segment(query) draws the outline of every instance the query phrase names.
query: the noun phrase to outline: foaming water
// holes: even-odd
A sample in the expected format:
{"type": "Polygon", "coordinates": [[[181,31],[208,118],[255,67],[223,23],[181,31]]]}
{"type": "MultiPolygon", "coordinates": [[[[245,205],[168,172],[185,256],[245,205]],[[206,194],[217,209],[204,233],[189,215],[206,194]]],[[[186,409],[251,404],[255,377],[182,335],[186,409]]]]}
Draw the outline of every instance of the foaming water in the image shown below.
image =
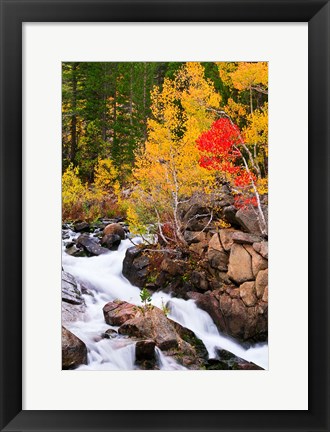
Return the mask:
{"type": "MultiPolygon", "coordinates": [[[[118,299],[141,306],[140,289],[132,285],[122,274],[122,264],[127,249],[132,246],[132,242],[128,239],[121,242],[118,251],[109,251],[109,253],[94,257],[72,257],[63,251],[62,262],[64,270],[74,276],[90,291],[92,295],[84,295],[86,306],[86,313],[83,320],[72,323],[66,323],[66,327],[84,341],[88,349],[88,365],[81,366],[76,370],[129,370],[136,369],[135,360],[135,342],[128,338],[119,335],[112,339],[102,339],[102,333],[109,329],[119,329],[105,323],[102,309],[107,302],[118,299]]],[[[268,347],[266,343],[256,345],[247,349],[234,340],[221,334],[208,313],[198,308],[194,300],[185,300],[171,297],[168,293],[158,292],[152,295],[152,304],[160,308],[166,306],[169,311],[168,317],[194,332],[204,343],[210,358],[215,357],[217,348],[225,349],[246,360],[251,361],[268,370],[268,347]]],[[[156,354],[159,370],[181,370],[186,369],[174,360],[165,356],[157,347],[156,354]]],[[[140,239],[134,239],[134,243],[138,243],[140,239]]]]}

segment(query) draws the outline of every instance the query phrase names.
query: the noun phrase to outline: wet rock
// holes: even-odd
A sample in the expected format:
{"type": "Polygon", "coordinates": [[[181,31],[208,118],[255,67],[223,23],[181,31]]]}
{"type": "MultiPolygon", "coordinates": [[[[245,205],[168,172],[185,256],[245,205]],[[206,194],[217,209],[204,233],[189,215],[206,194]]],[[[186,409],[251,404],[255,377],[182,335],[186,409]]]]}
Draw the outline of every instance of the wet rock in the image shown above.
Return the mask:
{"type": "Polygon", "coordinates": [[[141,314],[137,306],[128,303],[124,301],[116,300],[115,301],[109,302],[103,307],[103,312],[106,323],[110,325],[119,326],[126,322],[128,320],[135,317],[136,315],[141,314]]]}
{"type": "Polygon", "coordinates": [[[108,234],[103,236],[101,241],[101,245],[112,251],[117,250],[121,242],[121,238],[119,235],[115,234],[108,234]]]}
{"type": "Polygon", "coordinates": [[[139,312],[132,318],[127,320],[119,329],[119,333],[140,338],[148,338],[153,339],[158,347],[162,350],[167,350],[178,346],[177,334],[176,333],[174,327],[161,310],[155,307],[146,308],[143,313],[139,312]]]}
{"type": "Polygon", "coordinates": [[[62,230],[62,239],[65,240],[70,238],[70,233],[68,231],[62,230]]]}
{"type": "Polygon", "coordinates": [[[94,297],[94,293],[90,290],[83,286],[80,287],[81,289],[82,294],[88,295],[89,296],[94,297]]]}
{"type": "Polygon", "coordinates": [[[143,254],[143,249],[136,247],[131,248],[127,249],[123,263],[123,268],[122,273],[132,284],[141,288],[145,286],[147,282],[149,271],[148,267],[150,263],[150,260],[147,255],[143,254]]]}
{"type": "Polygon", "coordinates": [[[73,369],[83,364],[87,364],[87,348],[84,342],[80,340],[77,336],[64,327],[62,325],[62,369],[73,369]]]}
{"type": "Polygon", "coordinates": [[[84,300],[80,289],[80,285],[74,277],[70,274],[64,271],[62,271],[62,300],[72,304],[84,304],[84,300]]]}
{"type": "Polygon", "coordinates": [[[227,292],[220,289],[213,291],[209,291],[204,294],[196,292],[188,292],[186,297],[194,299],[199,307],[209,313],[209,314],[220,331],[239,340],[244,341],[250,340],[255,341],[264,341],[267,339],[268,325],[267,303],[261,302],[255,304],[255,306],[246,306],[240,296],[240,289],[236,288],[230,288],[227,292]]]}
{"type": "Polygon", "coordinates": [[[77,246],[75,243],[71,242],[70,243],[66,245],[66,247],[65,252],[70,255],[76,257],[85,257],[86,255],[86,253],[83,247],[80,245],[77,246]],[[81,247],[78,247],[79,246],[81,247]]]}
{"type": "Polygon", "coordinates": [[[230,254],[229,259],[228,272],[228,276],[234,281],[239,284],[240,284],[246,281],[253,280],[254,276],[252,270],[252,260],[251,256],[243,246],[238,244],[233,244],[230,254]]]}
{"type": "Polygon", "coordinates": [[[77,321],[82,319],[86,310],[85,302],[82,296],[81,286],[77,280],[70,274],[62,270],[62,323],[71,322],[77,321]]]}
{"type": "Polygon", "coordinates": [[[256,293],[258,298],[262,298],[265,290],[268,285],[268,269],[260,270],[256,278],[256,293]]]}
{"type": "Polygon", "coordinates": [[[188,297],[194,299],[196,302],[197,306],[206,311],[211,317],[215,323],[218,328],[222,331],[227,332],[227,326],[224,314],[220,307],[219,301],[216,297],[216,291],[211,291],[213,292],[208,292],[204,294],[199,293],[195,292],[189,292],[188,297]]]}
{"type": "Polygon", "coordinates": [[[155,360],[155,348],[156,344],[154,340],[143,340],[137,342],[135,352],[137,361],[151,360],[155,360]]]}
{"type": "Polygon", "coordinates": [[[86,309],[85,305],[73,305],[69,303],[62,301],[61,308],[61,315],[62,323],[64,324],[77,321],[82,320],[86,311],[86,309]]]}
{"type": "Polygon", "coordinates": [[[83,234],[78,237],[77,242],[77,246],[82,246],[87,253],[91,256],[98,256],[105,253],[108,253],[108,249],[101,247],[95,237],[91,237],[87,234],[83,234]]]}
{"type": "Polygon", "coordinates": [[[249,362],[241,358],[226,350],[218,349],[217,352],[217,359],[210,359],[206,364],[206,369],[209,370],[264,370],[263,368],[257,365],[252,362],[249,362]]]}
{"type": "Polygon", "coordinates": [[[124,229],[122,225],[118,223],[111,223],[104,228],[103,233],[104,236],[112,234],[118,235],[123,241],[126,237],[126,234],[124,229]]]}
{"type": "Polygon", "coordinates": [[[116,338],[118,335],[117,331],[113,329],[109,329],[105,331],[102,336],[104,337],[102,338],[111,339],[116,338]]]}
{"type": "Polygon", "coordinates": [[[74,230],[77,232],[89,232],[90,228],[90,226],[87,222],[83,221],[81,222],[76,222],[74,225],[74,230]]]}
{"type": "Polygon", "coordinates": [[[205,349],[204,345],[190,330],[186,329],[173,321],[167,318],[163,311],[158,308],[152,306],[142,310],[142,314],[140,309],[134,318],[127,320],[118,330],[120,334],[124,334],[133,337],[150,340],[154,341],[155,345],[164,352],[165,355],[173,357],[182,365],[191,369],[199,369],[203,363],[202,353],[205,349]]]}

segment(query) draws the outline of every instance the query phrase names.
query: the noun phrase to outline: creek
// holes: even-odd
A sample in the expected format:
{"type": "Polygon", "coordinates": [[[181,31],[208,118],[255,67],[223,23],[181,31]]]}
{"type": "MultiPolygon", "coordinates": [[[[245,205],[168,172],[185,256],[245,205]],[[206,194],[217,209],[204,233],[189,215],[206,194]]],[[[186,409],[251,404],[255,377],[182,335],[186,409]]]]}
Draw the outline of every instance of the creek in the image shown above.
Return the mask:
{"type": "MultiPolygon", "coordinates": [[[[86,345],[88,349],[88,364],[80,366],[77,370],[128,370],[137,369],[135,362],[135,341],[127,337],[118,335],[118,337],[106,339],[101,335],[111,327],[115,330],[119,328],[105,323],[102,309],[107,302],[119,299],[137,305],[141,305],[140,294],[140,289],[132,285],[122,274],[123,261],[126,251],[133,244],[127,239],[122,241],[117,251],[111,251],[102,255],[91,257],[74,257],[67,254],[63,245],[62,261],[63,269],[77,278],[83,286],[89,290],[92,295],[83,294],[87,309],[83,320],[64,324],[68,329],[79,337],[86,345]]],[[[195,300],[185,300],[172,297],[168,294],[161,292],[157,292],[152,295],[152,304],[160,308],[164,305],[169,310],[168,317],[194,332],[203,342],[211,359],[215,357],[217,348],[228,350],[239,357],[268,369],[268,343],[257,344],[247,348],[236,341],[222,334],[218,330],[208,313],[197,307],[195,300]]],[[[186,369],[170,357],[166,357],[157,347],[156,350],[159,370],[181,370],[186,369]]],[[[76,235],[71,231],[69,241],[76,235]]],[[[134,239],[134,243],[139,243],[139,239],[134,239]]]]}

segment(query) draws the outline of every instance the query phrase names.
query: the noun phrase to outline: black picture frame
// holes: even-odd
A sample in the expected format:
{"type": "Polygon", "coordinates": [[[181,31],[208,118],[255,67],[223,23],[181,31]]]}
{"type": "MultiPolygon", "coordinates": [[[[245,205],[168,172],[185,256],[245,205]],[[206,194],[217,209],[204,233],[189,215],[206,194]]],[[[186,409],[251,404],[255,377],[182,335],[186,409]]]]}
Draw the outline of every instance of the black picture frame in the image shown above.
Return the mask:
{"type": "Polygon", "coordinates": [[[1,200],[1,262],[0,275],[1,279],[0,302],[1,314],[0,359],[1,412],[0,431],[206,431],[311,431],[324,432],[329,430],[329,311],[329,156],[329,112],[330,42],[329,38],[330,8],[329,1],[309,0],[203,0],[155,1],[129,0],[42,0],[1,0],[1,152],[0,156],[1,200]],[[22,204],[22,22],[104,22],[135,22],[309,22],[309,80],[309,173],[308,199],[309,199],[309,407],[306,411],[74,411],[22,411],[22,272],[21,242],[22,204]]]}

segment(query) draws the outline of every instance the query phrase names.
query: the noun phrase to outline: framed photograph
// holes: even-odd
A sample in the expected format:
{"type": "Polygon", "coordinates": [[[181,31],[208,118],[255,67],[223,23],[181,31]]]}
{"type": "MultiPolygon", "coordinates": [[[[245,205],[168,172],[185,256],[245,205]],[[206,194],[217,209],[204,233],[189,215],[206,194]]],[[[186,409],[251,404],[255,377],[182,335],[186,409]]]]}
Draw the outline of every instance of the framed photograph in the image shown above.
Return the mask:
{"type": "Polygon", "coordinates": [[[329,2],[302,1],[212,2],[72,1],[14,2],[1,0],[1,385],[1,430],[209,431],[214,430],[328,431],[329,427],[329,281],[327,269],[329,256],[329,2]]]}

